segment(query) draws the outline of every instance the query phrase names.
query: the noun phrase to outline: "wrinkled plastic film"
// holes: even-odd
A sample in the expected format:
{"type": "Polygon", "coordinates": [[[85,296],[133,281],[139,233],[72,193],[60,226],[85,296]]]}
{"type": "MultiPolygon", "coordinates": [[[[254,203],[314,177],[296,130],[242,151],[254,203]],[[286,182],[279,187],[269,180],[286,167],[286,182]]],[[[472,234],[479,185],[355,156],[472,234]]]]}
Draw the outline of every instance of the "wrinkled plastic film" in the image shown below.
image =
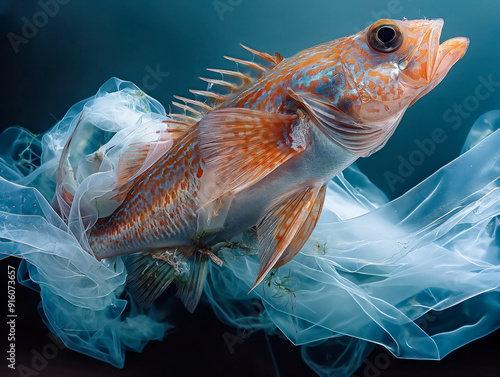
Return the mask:
{"type": "Polygon", "coordinates": [[[132,303],[125,291],[126,271],[121,257],[98,262],[86,249],[85,228],[95,219],[102,203],[98,201],[116,182],[117,154],[126,147],[152,135],[143,129],[151,129],[152,122],[160,130],[165,114],[163,108],[132,84],[111,78],[99,91],[96,96],[76,104],[56,126],[42,136],[36,136],[21,128],[10,128],[1,135],[1,143],[9,146],[0,160],[0,230],[0,251],[3,257],[8,255],[23,258],[18,277],[22,283],[41,292],[40,312],[50,330],[70,348],[121,367],[126,349],[141,351],[148,341],[161,339],[170,326],[165,321],[165,315],[153,308],[146,312],[132,303]],[[60,158],[67,140],[82,121],[86,122],[80,130],[79,138],[73,146],[70,164],[71,175],[67,175],[67,187],[75,197],[71,212],[66,214],[66,223],[52,207],[60,158]],[[91,157],[103,147],[111,153],[102,153],[98,165],[91,157]]]}
{"type": "MultiPolygon", "coordinates": [[[[383,345],[398,357],[418,359],[440,359],[455,349],[500,327],[500,295],[498,289],[500,282],[498,216],[500,212],[499,191],[499,159],[500,132],[491,132],[500,126],[500,112],[489,112],[477,120],[466,143],[475,146],[398,199],[388,202],[376,187],[367,180],[360,179],[359,170],[350,167],[347,173],[334,179],[328,186],[327,197],[319,223],[303,250],[293,261],[271,273],[251,295],[262,300],[268,317],[294,344],[308,345],[303,354],[307,362],[321,375],[348,375],[356,370],[356,363],[350,364],[349,373],[344,374],[347,364],[339,365],[335,357],[329,367],[317,363],[314,356],[328,354],[347,342],[357,355],[363,354],[365,341],[383,345]],[[355,347],[340,334],[359,340],[355,347]],[[356,186],[351,186],[345,175],[356,181],[356,186]],[[308,346],[322,341],[322,346],[308,346]]],[[[225,265],[222,269],[214,266],[209,278],[216,280],[219,287],[229,286],[240,291],[242,295],[234,294],[234,301],[226,301],[229,313],[242,304],[238,300],[253,284],[254,276],[249,272],[258,269],[257,257],[242,257],[246,250],[223,250],[225,265]]],[[[227,322],[227,313],[217,314],[227,322]]],[[[222,311],[218,302],[216,313],[222,311]]]]}
{"type": "MultiPolygon", "coordinates": [[[[303,358],[320,376],[348,376],[354,372],[375,344],[382,344],[399,358],[440,359],[453,350],[500,327],[498,215],[500,211],[498,190],[500,133],[494,131],[500,124],[500,111],[485,113],[474,125],[464,147],[466,152],[396,200],[391,201],[353,165],[329,183],[323,212],[316,228],[303,249],[291,262],[271,272],[259,286],[248,295],[258,269],[257,245],[254,233],[245,232],[219,251],[224,266],[210,265],[204,296],[221,321],[242,328],[282,333],[296,345],[302,345],[303,358]]],[[[167,133],[168,119],[162,106],[130,83],[114,79],[105,83],[96,96],[77,104],[47,133],[37,136],[19,128],[11,128],[1,135],[0,142],[7,152],[0,156],[0,253],[24,259],[18,276],[27,285],[40,291],[42,315],[47,325],[68,347],[118,366],[123,366],[125,348],[140,351],[149,340],[161,338],[171,325],[164,322],[169,308],[140,309],[130,300],[125,285],[127,273],[121,257],[98,262],[89,252],[85,231],[97,218],[113,211],[119,203],[119,159],[143,144],[151,145],[142,170],[172,145],[167,133]],[[55,190],[58,170],[64,170],[62,185],[73,199],[71,208],[65,205],[65,197],[55,190]],[[74,140],[65,152],[64,147],[71,136],[74,140]]]]}

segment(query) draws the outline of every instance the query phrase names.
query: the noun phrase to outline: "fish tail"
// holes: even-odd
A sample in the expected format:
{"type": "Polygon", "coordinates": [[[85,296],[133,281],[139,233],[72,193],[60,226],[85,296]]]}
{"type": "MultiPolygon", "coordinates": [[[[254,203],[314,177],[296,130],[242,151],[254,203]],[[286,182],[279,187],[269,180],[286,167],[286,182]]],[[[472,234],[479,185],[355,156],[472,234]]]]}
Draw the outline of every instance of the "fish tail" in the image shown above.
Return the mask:
{"type": "Polygon", "coordinates": [[[194,311],[201,297],[208,269],[208,263],[211,258],[219,259],[209,251],[199,250],[195,247],[184,247],[172,249],[150,251],[133,254],[127,257],[125,262],[128,270],[127,287],[133,298],[136,302],[144,307],[149,307],[169,286],[173,282],[178,286],[177,295],[191,313],[194,311]]]}

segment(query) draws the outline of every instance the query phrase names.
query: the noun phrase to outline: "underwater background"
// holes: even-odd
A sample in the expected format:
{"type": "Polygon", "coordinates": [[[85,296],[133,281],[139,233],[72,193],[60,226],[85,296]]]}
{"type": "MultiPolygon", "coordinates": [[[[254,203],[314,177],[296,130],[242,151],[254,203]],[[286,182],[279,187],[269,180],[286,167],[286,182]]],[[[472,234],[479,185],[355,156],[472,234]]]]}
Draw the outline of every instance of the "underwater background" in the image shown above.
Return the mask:
{"type": "MultiPolygon", "coordinates": [[[[464,58],[454,66],[440,85],[408,110],[396,132],[384,149],[367,159],[359,161],[358,165],[391,199],[399,196],[459,155],[468,132],[476,118],[487,111],[497,109],[500,102],[500,51],[499,30],[500,3],[492,0],[473,3],[462,1],[307,1],[258,0],[140,1],[54,0],[58,7],[45,8],[50,1],[0,0],[0,82],[2,90],[0,105],[0,131],[16,124],[37,133],[47,131],[73,104],[94,94],[105,81],[113,76],[133,82],[168,108],[173,95],[188,96],[188,89],[205,89],[198,76],[206,76],[205,68],[233,68],[232,63],[223,61],[223,55],[248,58],[239,42],[260,51],[277,52],[287,57],[305,48],[356,32],[380,18],[441,18],[445,20],[441,41],[458,35],[470,38],[470,47],[464,58]],[[439,126],[445,131],[446,138],[420,160],[411,160],[410,156],[439,126]],[[14,33],[22,38],[12,42],[8,33],[14,33]]],[[[38,364],[40,376],[72,375],[76,376],[197,375],[210,371],[212,375],[237,376],[316,375],[302,362],[299,349],[276,336],[266,338],[262,331],[245,335],[244,341],[228,348],[228,335],[237,335],[237,329],[221,324],[207,305],[201,305],[191,316],[177,303],[173,303],[175,330],[161,342],[151,342],[141,354],[128,353],[123,371],[65,348],[45,364],[38,364]]],[[[441,362],[397,360],[382,348],[376,348],[355,375],[360,376],[443,376],[496,375],[500,366],[498,355],[500,335],[493,334],[455,351],[441,362]]],[[[22,306],[17,324],[17,364],[31,366],[35,355],[53,341],[47,336],[48,330],[37,313],[38,294],[18,284],[17,303],[22,306]]],[[[0,277],[6,279],[7,264],[15,265],[17,261],[10,259],[0,262],[0,277]]],[[[0,364],[0,375],[19,375],[9,371],[4,360],[0,364]]]]}

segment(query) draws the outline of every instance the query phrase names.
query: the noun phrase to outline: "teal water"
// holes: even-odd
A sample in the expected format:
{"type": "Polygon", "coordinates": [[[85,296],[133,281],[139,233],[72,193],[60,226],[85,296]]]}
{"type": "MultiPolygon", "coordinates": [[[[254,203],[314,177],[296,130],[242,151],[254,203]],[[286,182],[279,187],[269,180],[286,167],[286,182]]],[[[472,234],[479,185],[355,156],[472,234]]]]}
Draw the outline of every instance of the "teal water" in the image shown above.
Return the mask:
{"type": "Polygon", "coordinates": [[[445,22],[441,40],[457,36],[467,36],[471,42],[466,56],[454,66],[446,78],[438,87],[408,110],[400,126],[385,148],[370,158],[359,162],[360,168],[391,198],[397,197],[458,156],[470,128],[477,117],[490,110],[497,109],[500,102],[499,28],[500,3],[492,0],[473,3],[462,1],[313,1],[213,0],[197,1],[60,1],[57,9],[47,10],[38,2],[4,1],[0,5],[1,56],[0,65],[0,82],[4,89],[0,103],[0,130],[17,124],[35,132],[47,131],[75,102],[93,95],[108,78],[115,76],[135,83],[167,108],[174,94],[188,95],[188,88],[203,89],[203,84],[196,77],[207,75],[205,68],[233,68],[232,63],[223,61],[223,55],[245,58],[249,57],[238,44],[242,43],[256,49],[272,53],[276,50],[286,57],[302,49],[358,31],[379,18],[443,18],[445,22]],[[8,38],[10,32],[24,38],[20,45],[8,38]],[[443,130],[438,142],[429,143],[438,129],[443,130]],[[40,24],[33,31],[26,27],[29,22],[40,24]]]}

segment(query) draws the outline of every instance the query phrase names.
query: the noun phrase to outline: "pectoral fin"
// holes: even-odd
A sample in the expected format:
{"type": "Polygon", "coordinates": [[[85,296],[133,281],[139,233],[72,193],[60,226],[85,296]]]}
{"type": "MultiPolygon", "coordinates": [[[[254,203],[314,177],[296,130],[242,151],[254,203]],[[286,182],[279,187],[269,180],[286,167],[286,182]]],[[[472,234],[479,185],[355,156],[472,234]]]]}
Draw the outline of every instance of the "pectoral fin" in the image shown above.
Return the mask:
{"type": "Polygon", "coordinates": [[[283,264],[289,261],[296,255],[307,239],[315,225],[306,224],[306,220],[317,220],[324,198],[324,192],[321,194],[321,186],[309,187],[280,199],[257,224],[257,233],[259,250],[260,264],[257,278],[252,290],[260,283],[271,269],[278,263],[283,264]],[[297,238],[300,233],[304,235],[304,240],[297,238]]]}
{"type": "Polygon", "coordinates": [[[304,146],[293,142],[291,138],[291,131],[293,123],[299,118],[295,115],[285,115],[243,108],[227,108],[213,111],[205,116],[199,123],[198,131],[199,147],[201,155],[211,176],[215,178],[215,187],[210,187],[210,192],[206,200],[211,201],[229,192],[234,194],[252,185],[267,175],[283,163],[303,150],[304,146]]]}

